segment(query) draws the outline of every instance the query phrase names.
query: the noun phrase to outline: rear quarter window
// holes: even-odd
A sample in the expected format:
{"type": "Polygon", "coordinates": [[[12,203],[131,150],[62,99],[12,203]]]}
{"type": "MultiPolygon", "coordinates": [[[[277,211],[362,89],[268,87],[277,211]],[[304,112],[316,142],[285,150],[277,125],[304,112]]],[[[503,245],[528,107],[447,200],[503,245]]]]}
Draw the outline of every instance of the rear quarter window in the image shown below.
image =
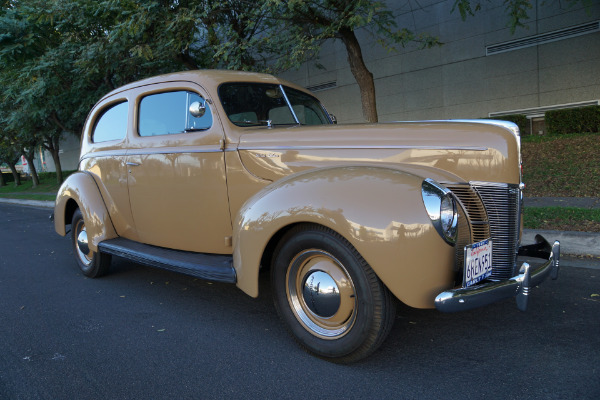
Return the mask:
{"type": "Polygon", "coordinates": [[[126,136],[128,116],[128,104],[126,101],[110,106],[104,110],[96,122],[92,135],[92,142],[96,143],[117,140],[121,140],[126,136]]]}

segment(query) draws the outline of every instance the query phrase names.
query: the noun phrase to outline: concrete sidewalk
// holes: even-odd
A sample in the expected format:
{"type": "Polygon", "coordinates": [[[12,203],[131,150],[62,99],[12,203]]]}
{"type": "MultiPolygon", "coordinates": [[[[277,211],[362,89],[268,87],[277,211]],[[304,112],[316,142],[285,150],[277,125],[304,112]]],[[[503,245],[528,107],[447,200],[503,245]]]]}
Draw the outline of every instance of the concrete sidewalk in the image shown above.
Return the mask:
{"type": "Polygon", "coordinates": [[[571,207],[591,209],[600,209],[600,197],[524,197],[524,207],[571,207]]]}
{"type": "MultiPolygon", "coordinates": [[[[523,233],[522,244],[530,244],[535,243],[535,235],[540,234],[551,243],[558,239],[561,244],[561,254],[565,254],[589,256],[600,257],[600,233],[588,232],[565,231],[537,230],[525,229],[523,233]]],[[[525,198],[525,207],[569,206],[585,208],[600,208],[600,198],[525,198]]],[[[54,207],[54,202],[50,201],[11,199],[0,198],[0,203],[8,203],[27,206],[40,207],[51,209],[54,207]]]]}

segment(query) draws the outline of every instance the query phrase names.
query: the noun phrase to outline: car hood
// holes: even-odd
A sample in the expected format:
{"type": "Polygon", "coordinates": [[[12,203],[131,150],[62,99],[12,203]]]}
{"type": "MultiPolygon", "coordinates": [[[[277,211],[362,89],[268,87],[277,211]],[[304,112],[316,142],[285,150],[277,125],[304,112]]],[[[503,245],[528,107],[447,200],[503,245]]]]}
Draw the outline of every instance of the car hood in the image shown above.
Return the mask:
{"type": "Polygon", "coordinates": [[[238,147],[241,160],[247,170],[254,175],[263,179],[274,181],[291,174],[313,168],[355,165],[378,165],[402,170],[441,181],[452,182],[464,182],[475,181],[519,183],[520,143],[516,126],[507,123],[473,120],[469,121],[438,121],[345,125],[303,126],[247,129],[241,136],[238,147]]]}

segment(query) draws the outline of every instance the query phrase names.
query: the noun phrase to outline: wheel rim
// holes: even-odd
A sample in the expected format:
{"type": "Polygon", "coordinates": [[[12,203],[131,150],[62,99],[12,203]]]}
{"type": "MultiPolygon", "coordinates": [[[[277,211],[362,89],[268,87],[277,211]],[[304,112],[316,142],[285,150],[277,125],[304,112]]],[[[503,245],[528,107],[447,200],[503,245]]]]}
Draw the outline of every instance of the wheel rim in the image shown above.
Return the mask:
{"type": "Polygon", "coordinates": [[[89,248],[87,232],[85,225],[83,220],[79,220],[76,225],[74,233],[75,233],[75,244],[77,255],[82,263],[87,266],[91,265],[93,253],[89,248]]]}
{"type": "Polygon", "coordinates": [[[356,318],[356,294],[353,282],[344,266],[332,255],[322,250],[310,249],[299,253],[290,263],[286,277],[286,292],[288,301],[293,312],[298,320],[309,332],[318,337],[326,339],[336,339],[348,333],[356,318]]]}

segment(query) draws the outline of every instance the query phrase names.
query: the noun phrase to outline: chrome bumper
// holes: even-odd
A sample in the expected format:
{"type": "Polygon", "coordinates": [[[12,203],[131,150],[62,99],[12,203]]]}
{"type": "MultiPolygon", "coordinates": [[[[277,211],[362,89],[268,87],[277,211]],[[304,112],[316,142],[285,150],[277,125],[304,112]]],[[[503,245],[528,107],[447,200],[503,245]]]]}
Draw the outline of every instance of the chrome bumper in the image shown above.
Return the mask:
{"type": "Polygon", "coordinates": [[[542,258],[548,261],[533,269],[528,263],[523,263],[520,269],[519,274],[507,280],[496,282],[491,282],[464,288],[455,289],[442,292],[435,298],[435,305],[438,310],[444,312],[452,312],[463,311],[484,306],[508,298],[515,297],[519,310],[526,311],[530,288],[536,286],[546,279],[549,275],[554,281],[558,276],[560,253],[560,243],[556,240],[552,246],[540,235],[536,235],[536,244],[520,247],[518,254],[524,256],[542,258]]]}

